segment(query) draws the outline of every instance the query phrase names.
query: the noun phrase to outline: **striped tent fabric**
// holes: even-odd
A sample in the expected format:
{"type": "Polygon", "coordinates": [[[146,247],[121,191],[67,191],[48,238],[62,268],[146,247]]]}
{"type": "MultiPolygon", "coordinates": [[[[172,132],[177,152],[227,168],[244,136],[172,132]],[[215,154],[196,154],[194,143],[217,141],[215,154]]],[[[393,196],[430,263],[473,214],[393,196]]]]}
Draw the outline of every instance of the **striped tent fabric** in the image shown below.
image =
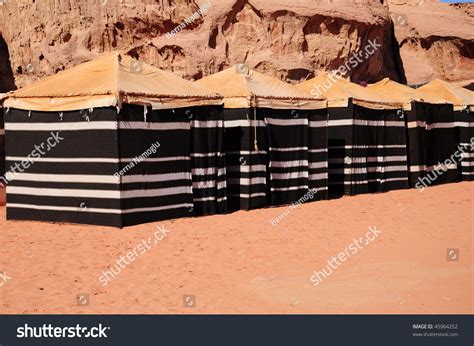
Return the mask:
{"type": "Polygon", "coordinates": [[[415,188],[420,183],[423,185],[430,185],[457,181],[457,158],[454,157],[456,150],[453,106],[450,104],[435,104],[419,102],[412,102],[412,110],[407,112],[407,123],[406,123],[409,148],[409,161],[410,185],[415,188]],[[446,160],[451,158],[455,159],[451,163],[447,162],[445,166],[443,166],[446,160]],[[437,173],[440,167],[445,171],[441,174],[437,173]]]}
{"type": "Polygon", "coordinates": [[[193,215],[193,201],[191,147],[191,130],[190,121],[188,117],[189,111],[197,111],[185,108],[165,110],[150,110],[146,115],[146,121],[144,121],[144,107],[135,105],[125,105],[119,114],[119,134],[120,180],[121,202],[123,217],[123,226],[127,226],[141,223],[193,215]]]}
{"type": "Polygon", "coordinates": [[[222,97],[193,83],[117,53],[113,53],[44,79],[9,95],[5,103],[8,108],[5,118],[7,167],[20,167],[20,173],[10,168],[7,190],[7,219],[65,222],[123,227],[152,221],[225,211],[225,159],[222,155],[223,138],[222,97]]]}
{"type": "Polygon", "coordinates": [[[266,109],[262,110],[265,115],[264,119],[267,126],[268,140],[268,162],[271,205],[287,204],[296,201],[307,193],[309,189],[309,161],[308,152],[309,148],[308,137],[309,136],[307,115],[300,111],[295,110],[289,111],[285,110],[266,109]]]}
{"type": "Polygon", "coordinates": [[[315,200],[324,200],[328,198],[328,113],[327,109],[321,109],[308,111],[308,126],[309,130],[308,143],[308,157],[309,175],[308,177],[309,189],[317,192],[313,198],[315,200]]]}
{"type": "Polygon", "coordinates": [[[466,181],[470,181],[474,180],[474,114],[470,108],[466,108],[465,110],[454,111],[454,118],[456,134],[456,142],[462,150],[461,153],[462,159],[458,165],[458,173],[461,180],[466,181]]]}
{"type": "Polygon", "coordinates": [[[7,166],[12,167],[7,177],[11,178],[7,187],[7,220],[34,220],[115,226],[122,227],[122,197],[120,189],[120,180],[114,176],[120,167],[116,111],[112,108],[100,108],[87,113],[89,121],[85,119],[85,113],[80,111],[58,112],[40,112],[11,109],[5,114],[7,166]],[[54,140],[54,135],[60,138],[54,140]]]}
{"type": "Polygon", "coordinates": [[[328,100],[328,127],[327,131],[328,155],[328,193],[330,197],[388,190],[405,187],[407,178],[402,176],[407,173],[406,164],[406,145],[403,121],[397,118],[397,110],[402,109],[402,104],[396,100],[390,98],[369,89],[350,82],[335,73],[324,72],[314,78],[296,85],[301,89],[317,96],[321,95],[328,100]]]}
{"type": "Polygon", "coordinates": [[[407,147],[406,143],[405,124],[400,112],[396,110],[375,110],[354,105],[354,113],[353,142],[358,143],[352,146],[352,155],[350,159],[351,189],[351,194],[374,192],[380,192],[408,188],[407,147]]]}
{"type": "Polygon", "coordinates": [[[268,143],[266,126],[262,110],[253,108],[249,109],[224,109],[224,116],[225,135],[224,144],[226,158],[227,190],[228,206],[229,210],[247,210],[265,207],[269,204],[268,180],[268,143]]]}
{"type": "Polygon", "coordinates": [[[222,107],[209,106],[207,107],[195,107],[194,109],[185,111],[191,123],[191,154],[192,176],[193,198],[193,211],[194,215],[201,215],[227,212],[227,199],[226,158],[224,146],[224,121],[222,107]]]}
{"type": "MultiPolygon", "coordinates": [[[[327,171],[324,150],[328,148],[324,143],[326,138],[315,138],[325,132],[316,129],[312,134],[310,144],[309,117],[312,111],[326,110],[326,102],[277,79],[249,69],[245,65],[239,64],[198,80],[197,83],[224,96],[224,108],[225,140],[227,171],[228,204],[230,209],[251,209],[274,205],[294,203],[306,194],[311,186],[316,186],[324,197],[327,180],[327,171]],[[312,168],[311,177],[311,184],[309,179],[312,168]]],[[[312,122],[319,126],[317,111],[312,122]]]]}
{"type": "MultiPolygon", "coordinates": [[[[4,205],[6,201],[5,198],[6,197],[5,192],[6,187],[7,183],[5,178],[4,175],[6,170],[5,163],[5,138],[4,119],[4,115],[3,108],[0,108],[0,178],[0,205],[4,205]]],[[[1,100],[1,96],[0,94],[0,98],[1,100]]]]}

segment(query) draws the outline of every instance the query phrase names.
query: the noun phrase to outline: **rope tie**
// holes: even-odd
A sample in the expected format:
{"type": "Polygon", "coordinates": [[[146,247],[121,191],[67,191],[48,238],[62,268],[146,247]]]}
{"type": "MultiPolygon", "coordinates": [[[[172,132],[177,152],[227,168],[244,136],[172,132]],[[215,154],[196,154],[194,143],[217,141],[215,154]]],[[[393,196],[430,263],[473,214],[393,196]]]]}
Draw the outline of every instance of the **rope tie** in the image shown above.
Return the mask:
{"type": "Polygon", "coordinates": [[[258,146],[257,133],[257,103],[255,95],[253,95],[254,101],[254,147],[255,151],[257,151],[259,150],[258,146]]]}

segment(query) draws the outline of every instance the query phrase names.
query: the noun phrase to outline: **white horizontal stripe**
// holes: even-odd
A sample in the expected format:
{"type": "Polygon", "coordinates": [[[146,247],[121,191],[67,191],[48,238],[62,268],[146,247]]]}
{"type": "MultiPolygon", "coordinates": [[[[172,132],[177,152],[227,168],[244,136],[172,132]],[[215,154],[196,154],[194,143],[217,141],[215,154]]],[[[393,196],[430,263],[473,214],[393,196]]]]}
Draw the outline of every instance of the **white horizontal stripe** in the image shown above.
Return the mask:
{"type": "Polygon", "coordinates": [[[356,149],[375,148],[406,148],[406,145],[402,144],[403,145],[355,145],[335,146],[329,146],[330,149],[356,149]]]}
{"type": "Polygon", "coordinates": [[[474,161],[461,161],[461,166],[465,167],[469,167],[474,166],[474,161]]]}
{"type": "MultiPolygon", "coordinates": [[[[149,158],[145,158],[140,162],[159,162],[178,161],[186,161],[192,159],[188,156],[174,156],[170,157],[165,157],[153,158],[147,157],[149,158]]],[[[130,162],[135,161],[136,158],[122,158],[121,157],[120,162],[130,162]]]]}
{"type": "Polygon", "coordinates": [[[473,127],[474,125],[474,123],[470,122],[454,122],[454,126],[457,127],[473,127]]]}
{"type": "Polygon", "coordinates": [[[221,120],[192,120],[191,122],[191,126],[197,128],[216,128],[223,127],[223,121],[221,120]]]}
{"type": "Polygon", "coordinates": [[[261,127],[265,127],[266,125],[264,121],[262,120],[256,120],[258,121],[250,120],[225,120],[223,125],[227,128],[234,127],[256,127],[254,126],[261,127]]]}
{"type": "Polygon", "coordinates": [[[309,123],[309,127],[313,128],[326,127],[328,126],[328,121],[310,121],[309,123]]]}
{"type": "Polygon", "coordinates": [[[359,185],[366,184],[370,182],[379,182],[384,183],[382,182],[401,181],[408,181],[408,177],[403,177],[402,178],[398,178],[378,179],[361,180],[349,181],[343,181],[345,182],[339,181],[335,181],[329,182],[329,185],[343,185],[341,184],[348,185],[359,185]]]}
{"type": "Polygon", "coordinates": [[[121,130],[128,130],[126,129],[135,130],[190,130],[190,122],[152,122],[134,121],[130,122],[122,121],[119,124],[121,130]]]}
{"type": "Polygon", "coordinates": [[[266,170],[266,166],[264,165],[239,165],[237,166],[228,166],[227,168],[227,172],[256,172],[260,171],[261,172],[265,172],[266,170]]]}
{"type": "Polygon", "coordinates": [[[446,123],[433,123],[429,125],[426,126],[426,129],[429,130],[441,128],[452,128],[454,127],[454,123],[452,122],[448,122],[446,123]]]}
{"type": "Polygon", "coordinates": [[[272,173],[271,176],[272,179],[279,180],[295,179],[304,178],[308,178],[308,172],[306,171],[301,171],[299,172],[279,173],[272,173]]]}
{"type": "Polygon", "coordinates": [[[426,170],[426,166],[424,165],[413,165],[415,166],[410,166],[409,169],[410,172],[422,172],[426,170]]]}
{"type": "Polygon", "coordinates": [[[261,196],[265,197],[266,195],[266,193],[254,193],[250,194],[229,194],[228,196],[234,197],[247,198],[261,197],[261,196]]]}
{"type": "Polygon", "coordinates": [[[308,147],[299,147],[281,148],[276,148],[271,147],[270,146],[269,151],[289,152],[290,151],[303,151],[301,150],[307,151],[308,149],[308,147]]]}
{"type": "Polygon", "coordinates": [[[308,167],[312,169],[319,168],[326,168],[328,166],[327,163],[328,162],[311,162],[308,167]]]}
{"type": "MultiPolygon", "coordinates": [[[[47,158],[49,157],[33,158],[32,156],[31,161],[34,162],[47,162],[70,163],[116,163],[120,162],[118,158],[47,158]]],[[[26,157],[7,156],[6,159],[8,161],[29,161],[30,159],[26,157]]]]}
{"type": "Polygon", "coordinates": [[[426,168],[427,171],[432,171],[436,169],[437,167],[440,170],[444,169],[442,168],[443,166],[447,167],[448,171],[450,169],[457,169],[457,164],[455,163],[451,164],[445,165],[444,164],[440,165],[435,165],[427,167],[426,168]]]}
{"type": "Polygon", "coordinates": [[[9,122],[5,123],[5,129],[11,131],[69,131],[92,130],[117,130],[117,122],[113,121],[95,121],[91,122],[83,121],[81,122],[62,122],[40,123],[15,123],[9,122]]]}
{"type": "Polygon", "coordinates": [[[424,121],[409,121],[411,122],[407,122],[407,128],[426,127],[426,122],[424,121]]]}
{"type": "Polygon", "coordinates": [[[474,172],[467,172],[463,171],[462,174],[463,175],[474,175],[474,172]]]}
{"type": "Polygon", "coordinates": [[[260,150],[258,151],[229,151],[225,153],[228,155],[260,155],[267,154],[267,151],[260,150]]]}
{"type": "Polygon", "coordinates": [[[121,210],[116,209],[94,208],[81,208],[73,207],[51,206],[34,205],[28,204],[23,204],[9,203],[7,208],[17,208],[39,210],[64,211],[76,211],[80,213],[92,213],[115,214],[123,214],[143,212],[147,212],[164,210],[182,208],[189,208],[193,207],[193,204],[181,204],[169,205],[158,207],[137,208],[121,210]]]}
{"type": "Polygon", "coordinates": [[[187,186],[182,186],[170,188],[157,189],[141,190],[118,191],[100,190],[63,189],[38,188],[20,187],[8,185],[7,188],[7,194],[16,194],[42,196],[63,197],[79,197],[102,198],[118,199],[123,198],[154,197],[181,194],[191,194],[191,188],[187,186]]]}
{"type": "Polygon", "coordinates": [[[265,120],[266,123],[271,125],[286,126],[306,125],[308,125],[308,120],[303,118],[304,119],[282,119],[266,117],[265,120]]]}
{"type": "Polygon", "coordinates": [[[396,121],[374,120],[351,119],[343,119],[341,120],[329,120],[328,122],[328,126],[346,126],[350,125],[367,126],[376,126],[397,127],[403,127],[405,126],[403,121],[396,121]]]}
{"type": "Polygon", "coordinates": [[[285,187],[281,188],[271,188],[271,191],[290,191],[304,189],[309,189],[308,185],[302,185],[300,186],[285,187]]]}
{"type": "Polygon", "coordinates": [[[227,180],[227,181],[229,184],[230,185],[245,185],[245,186],[257,184],[266,184],[266,178],[264,177],[255,177],[253,178],[239,178],[241,179],[236,178],[232,178],[227,180]]]}
{"type": "MultiPolygon", "coordinates": [[[[43,162],[70,163],[116,163],[123,162],[123,163],[135,161],[136,158],[120,158],[122,159],[114,158],[58,158],[48,157],[34,158],[11,156],[7,156],[6,159],[8,161],[20,161],[43,162]]],[[[142,159],[142,162],[160,162],[175,161],[190,160],[190,157],[186,156],[173,156],[171,157],[149,158],[142,159]]]]}
{"type": "MultiPolygon", "coordinates": [[[[216,187],[216,181],[200,181],[196,182],[193,182],[192,185],[193,189],[205,189],[212,188],[216,187]]],[[[218,182],[217,185],[217,189],[221,189],[226,187],[226,181],[222,181],[224,182],[218,182]]]]}
{"type": "Polygon", "coordinates": [[[307,167],[308,165],[308,161],[306,160],[295,160],[291,161],[270,161],[269,166],[272,167],[282,168],[295,167],[302,167],[300,166],[307,167]]]}
{"type": "Polygon", "coordinates": [[[360,174],[369,172],[371,173],[376,172],[380,173],[389,172],[406,172],[408,167],[404,166],[392,166],[382,167],[378,166],[376,167],[364,167],[353,169],[348,168],[330,169],[329,172],[332,173],[356,174],[360,174]]]}
{"type": "Polygon", "coordinates": [[[175,172],[173,173],[164,174],[144,175],[128,175],[122,176],[122,183],[131,183],[152,182],[161,182],[179,180],[191,180],[191,174],[188,172],[175,172]]]}
{"type": "Polygon", "coordinates": [[[208,157],[223,156],[226,154],[222,152],[211,152],[209,153],[191,153],[191,157],[208,157]]]}
{"type": "Polygon", "coordinates": [[[474,152],[461,152],[461,155],[463,159],[465,159],[474,158],[474,152]]]}
{"type": "Polygon", "coordinates": [[[201,202],[214,201],[214,200],[218,202],[223,202],[221,201],[227,200],[227,197],[221,197],[216,199],[215,195],[210,197],[196,198],[193,199],[194,202],[201,202]]]}
{"type": "Polygon", "coordinates": [[[328,178],[328,174],[326,173],[320,173],[318,174],[310,174],[309,176],[309,180],[319,180],[326,179],[328,178]]]}
{"type": "Polygon", "coordinates": [[[329,150],[327,149],[311,149],[307,151],[310,153],[315,153],[326,152],[329,150]]]}
{"type": "Polygon", "coordinates": [[[192,169],[192,175],[196,176],[211,175],[216,173],[216,170],[218,174],[218,176],[221,176],[226,174],[226,168],[220,168],[217,170],[216,167],[210,167],[208,168],[196,168],[192,169]]]}
{"type": "Polygon", "coordinates": [[[12,180],[26,181],[43,182],[49,182],[53,183],[57,182],[80,183],[92,183],[115,184],[120,184],[120,179],[113,175],[91,175],[55,174],[49,174],[27,173],[12,173],[7,176],[14,178],[12,180]]]}

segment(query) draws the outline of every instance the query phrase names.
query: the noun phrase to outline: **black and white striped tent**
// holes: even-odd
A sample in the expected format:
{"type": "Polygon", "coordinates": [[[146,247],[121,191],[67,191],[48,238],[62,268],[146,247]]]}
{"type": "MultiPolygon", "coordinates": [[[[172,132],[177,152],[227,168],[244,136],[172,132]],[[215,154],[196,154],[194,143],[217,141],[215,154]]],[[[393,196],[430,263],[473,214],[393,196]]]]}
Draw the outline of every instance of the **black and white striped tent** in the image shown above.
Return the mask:
{"type": "Polygon", "coordinates": [[[317,97],[321,96],[328,99],[328,147],[329,177],[329,195],[333,197],[371,192],[380,192],[408,187],[406,141],[404,122],[400,115],[401,103],[384,97],[372,91],[345,80],[334,74],[328,73],[324,73],[297,86],[317,97]]]}
{"type": "Polygon", "coordinates": [[[239,64],[197,81],[197,83],[223,95],[224,99],[225,149],[226,147],[228,201],[230,209],[243,209],[247,210],[272,205],[286,204],[296,202],[312,189],[315,199],[325,199],[327,191],[327,155],[326,132],[327,124],[326,103],[275,78],[264,75],[239,64]]]}
{"type": "Polygon", "coordinates": [[[0,94],[0,178],[1,176],[0,183],[0,205],[4,205],[5,201],[5,193],[6,183],[4,175],[5,171],[5,132],[4,127],[3,104],[3,100],[6,94],[0,94]]]}
{"type": "Polygon", "coordinates": [[[403,103],[404,117],[406,122],[409,175],[410,186],[415,187],[420,184],[428,185],[445,182],[456,181],[457,177],[455,160],[451,163],[447,162],[443,167],[446,171],[439,176],[434,176],[432,183],[427,175],[452,156],[455,151],[455,140],[453,110],[453,106],[439,96],[434,96],[398,83],[386,78],[370,86],[370,88],[384,95],[388,95],[403,103]]]}
{"type": "MultiPolygon", "coordinates": [[[[462,157],[457,166],[458,178],[460,180],[470,181],[474,179],[474,117],[473,113],[474,107],[474,92],[464,88],[437,79],[416,90],[429,94],[433,97],[442,98],[453,104],[453,125],[455,134],[456,152],[460,152],[462,157]]],[[[451,181],[454,180],[451,173],[451,181]]]]}
{"type": "Polygon", "coordinates": [[[222,163],[222,98],[216,94],[167,72],[152,67],[118,53],[112,53],[44,79],[9,95],[5,102],[6,151],[9,182],[7,189],[7,219],[15,219],[81,223],[121,227],[146,222],[225,210],[225,168],[222,163]]]}

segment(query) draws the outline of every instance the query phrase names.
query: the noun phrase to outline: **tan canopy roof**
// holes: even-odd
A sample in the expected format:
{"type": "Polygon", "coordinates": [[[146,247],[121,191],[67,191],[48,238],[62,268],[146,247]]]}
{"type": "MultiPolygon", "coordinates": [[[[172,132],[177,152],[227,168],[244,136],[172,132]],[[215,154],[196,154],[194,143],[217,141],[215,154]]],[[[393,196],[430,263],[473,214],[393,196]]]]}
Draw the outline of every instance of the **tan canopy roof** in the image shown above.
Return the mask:
{"type": "Polygon", "coordinates": [[[223,95],[225,108],[234,108],[263,107],[279,109],[292,109],[296,108],[305,109],[319,109],[326,108],[327,104],[325,100],[312,96],[306,92],[298,89],[291,85],[280,80],[249,69],[241,64],[239,64],[219,72],[201,79],[196,82],[198,84],[223,95]]]}
{"type": "Polygon", "coordinates": [[[402,107],[401,102],[389,97],[382,96],[375,91],[358,85],[339,77],[335,74],[324,72],[316,77],[296,85],[297,87],[310,93],[313,95],[322,96],[328,99],[328,107],[347,107],[349,98],[352,98],[353,103],[367,108],[378,109],[397,109],[402,107]]]}
{"type": "Polygon", "coordinates": [[[442,98],[453,104],[455,110],[460,110],[464,109],[468,107],[474,107],[474,92],[469,90],[449,83],[438,79],[436,79],[421,87],[417,90],[426,94],[430,94],[434,97],[442,98]]]}
{"type": "Polygon", "coordinates": [[[222,97],[211,91],[179,77],[172,73],[158,69],[127,56],[114,52],[88,62],[63,71],[53,76],[47,77],[31,85],[8,94],[4,106],[28,110],[49,111],[62,111],[111,106],[119,106],[123,103],[140,104],[151,106],[155,109],[170,108],[178,108],[202,105],[222,104],[222,97]]]}
{"type": "Polygon", "coordinates": [[[436,104],[439,103],[450,103],[448,101],[429,93],[425,93],[419,89],[414,89],[391,80],[388,78],[384,78],[384,79],[376,83],[367,86],[372,90],[388,98],[392,98],[403,103],[405,110],[411,110],[411,101],[418,101],[432,103],[436,104]]]}

